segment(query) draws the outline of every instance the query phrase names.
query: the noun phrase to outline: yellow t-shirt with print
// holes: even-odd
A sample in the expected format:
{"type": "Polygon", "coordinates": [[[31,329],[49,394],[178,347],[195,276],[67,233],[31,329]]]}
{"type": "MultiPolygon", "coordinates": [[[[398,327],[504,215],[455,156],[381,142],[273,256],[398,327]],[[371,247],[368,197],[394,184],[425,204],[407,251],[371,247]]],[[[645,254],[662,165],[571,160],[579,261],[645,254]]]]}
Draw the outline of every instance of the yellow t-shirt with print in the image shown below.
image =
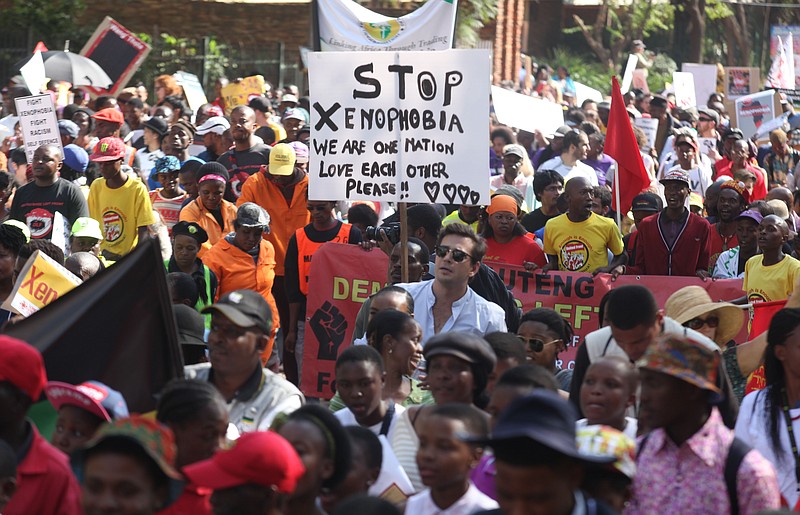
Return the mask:
{"type": "Polygon", "coordinates": [[[615,256],[621,254],[624,248],[619,230],[612,219],[603,217],[592,212],[588,219],[577,223],[570,221],[565,213],[547,221],[544,232],[544,250],[547,255],[558,255],[558,269],[563,271],[580,272],[592,272],[596,269],[608,265],[608,257],[607,250],[611,251],[615,256]]]}
{"type": "Polygon", "coordinates": [[[152,225],[155,221],[149,196],[145,185],[135,177],[130,176],[120,188],[114,189],[109,188],[103,178],[96,179],[91,185],[87,202],[89,208],[90,216],[99,222],[103,231],[104,238],[101,242],[101,248],[117,255],[126,255],[135,247],[138,241],[138,227],[152,225]]]}
{"type": "Polygon", "coordinates": [[[749,303],[767,302],[787,299],[792,292],[795,281],[800,271],[800,261],[790,256],[786,255],[779,263],[768,266],[763,265],[763,255],[757,255],[750,258],[746,263],[742,289],[746,292],[749,303]]]}

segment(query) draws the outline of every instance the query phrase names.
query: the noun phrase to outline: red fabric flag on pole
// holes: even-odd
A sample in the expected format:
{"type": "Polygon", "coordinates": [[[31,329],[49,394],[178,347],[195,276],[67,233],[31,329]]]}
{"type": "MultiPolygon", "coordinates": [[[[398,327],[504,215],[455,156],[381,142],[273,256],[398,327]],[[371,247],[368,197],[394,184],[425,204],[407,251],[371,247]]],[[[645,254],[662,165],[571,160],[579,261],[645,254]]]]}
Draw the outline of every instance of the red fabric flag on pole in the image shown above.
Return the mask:
{"type": "Polygon", "coordinates": [[[617,174],[613,182],[614,195],[612,196],[615,210],[623,216],[629,211],[634,197],[640,193],[650,185],[650,178],[646,171],[626,108],[616,76],[612,80],[612,98],[604,149],[604,153],[613,158],[617,163],[617,174]]]}
{"type": "MultiPolygon", "coordinates": [[[[761,302],[753,305],[753,317],[749,335],[749,339],[753,340],[759,335],[767,331],[774,315],[779,311],[784,308],[787,300],[780,300],[769,302],[761,302]]],[[[748,379],[745,390],[745,394],[766,388],[766,379],[764,373],[764,367],[762,365],[752,373],[748,379]]]]}

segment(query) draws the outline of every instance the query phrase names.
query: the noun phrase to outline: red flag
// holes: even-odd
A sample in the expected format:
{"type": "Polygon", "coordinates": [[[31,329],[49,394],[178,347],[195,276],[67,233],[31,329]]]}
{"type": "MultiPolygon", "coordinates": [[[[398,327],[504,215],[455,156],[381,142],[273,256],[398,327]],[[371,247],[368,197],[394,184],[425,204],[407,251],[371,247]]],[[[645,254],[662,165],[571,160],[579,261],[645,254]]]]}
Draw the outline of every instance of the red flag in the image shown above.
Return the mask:
{"type": "Polygon", "coordinates": [[[617,78],[613,76],[612,81],[612,99],[604,149],[604,153],[616,160],[617,164],[617,175],[614,179],[613,187],[619,191],[619,200],[620,206],[616,206],[617,200],[616,190],[612,196],[614,209],[623,216],[629,211],[634,197],[640,193],[650,185],[650,178],[646,171],[633,131],[617,78]]]}
{"type": "Polygon", "coordinates": [[[34,53],[37,51],[45,52],[49,50],[48,49],[42,41],[39,41],[35,47],[33,51],[34,53]]]}
{"type": "MultiPolygon", "coordinates": [[[[753,305],[753,317],[750,330],[750,340],[767,331],[774,315],[779,311],[784,308],[787,300],[778,300],[780,301],[760,302],[753,305]]],[[[764,374],[764,367],[762,365],[752,373],[748,379],[745,390],[745,394],[762,389],[766,387],[766,380],[764,374]]]]}

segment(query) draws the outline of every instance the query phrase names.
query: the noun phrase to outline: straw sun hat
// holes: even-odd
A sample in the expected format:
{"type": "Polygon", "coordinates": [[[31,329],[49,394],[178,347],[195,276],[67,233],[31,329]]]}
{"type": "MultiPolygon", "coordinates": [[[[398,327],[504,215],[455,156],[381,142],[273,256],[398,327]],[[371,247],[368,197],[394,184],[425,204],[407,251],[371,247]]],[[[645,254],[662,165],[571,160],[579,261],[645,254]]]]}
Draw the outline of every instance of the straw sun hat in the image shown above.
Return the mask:
{"type": "Polygon", "coordinates": [[[725,302],[713,302],[706,290],[699,286],[688,286],[678,290],[669,297],[665,305],[665,315],[683,324],[695,318],[714,312],[720,320],[716,331],[715,342],[722,346],[734,338],[741,330],[744,319],[743,310],[738,306],[725,302]]]}

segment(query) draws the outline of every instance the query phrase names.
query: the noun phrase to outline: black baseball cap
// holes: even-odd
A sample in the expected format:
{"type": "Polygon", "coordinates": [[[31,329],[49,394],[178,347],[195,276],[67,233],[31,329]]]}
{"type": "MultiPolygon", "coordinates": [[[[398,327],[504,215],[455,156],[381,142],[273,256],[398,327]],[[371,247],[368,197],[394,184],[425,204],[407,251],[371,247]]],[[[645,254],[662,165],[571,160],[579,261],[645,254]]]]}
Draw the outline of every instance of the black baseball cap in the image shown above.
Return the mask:
{"type": "Polygon", "coordinates": [[[216,312],[223,315],[236,325],[243,328],[258,327],[264,334],[269,335],[272,329],[272,314],[268,303],[259,293],[248,289],[243,289],[230,292],[222,296],[217,303],[203,309],[201,314],[208,314],[216,312]]]}
{"type": "Polygon", "coordinates": [[[660,211],[658,196],[652,193],[642,193],[633,198],[631,211],[643,211],[656,213],[660,211]]]}
{"type": "Polygon", "coordinates": [[[194,345],[205,346],[204,336],[205,332],[205,322],[203,316],[198,313],[194,308],[181,304],[173,305],[173,311],[177,325],[180,345],[194,345]]]}
{"type": "Polygon", "coordinates": [[[724,132],[723,140],[724,139],[732,138],[738,140],[745,139],[743,132],[738,128],[733,127],[724,132]]]}

